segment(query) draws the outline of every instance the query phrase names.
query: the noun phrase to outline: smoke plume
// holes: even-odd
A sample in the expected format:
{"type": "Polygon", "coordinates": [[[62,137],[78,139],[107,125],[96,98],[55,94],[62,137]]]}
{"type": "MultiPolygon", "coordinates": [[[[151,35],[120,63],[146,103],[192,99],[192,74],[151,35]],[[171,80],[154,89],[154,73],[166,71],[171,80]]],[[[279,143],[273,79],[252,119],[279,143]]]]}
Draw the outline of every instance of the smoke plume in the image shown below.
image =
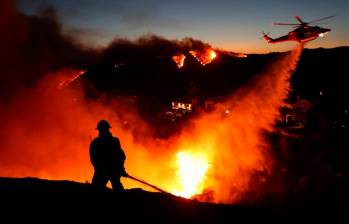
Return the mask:
{"type": "Polygon", "coordinates": [[[51,7],[41,11],[42,16],[27,16],[17,11],[15,1],[10,0],[6,0],[1,2],[0,17],[0,29],[2,34],[0,37],[0,45],[1,53],[0,57],[1,81],[0,95],[3,100],[8,98],[18,90],[25,86],[29,86],[35,84],[40,78],[49,73],[56,70],[67,67],[81,67],[91,62],[93,54],[92,51],[87,50],[76,42],[73,37],[69,37],[62,34],[62,27],[57,21],[54,10],[51,7]]]}

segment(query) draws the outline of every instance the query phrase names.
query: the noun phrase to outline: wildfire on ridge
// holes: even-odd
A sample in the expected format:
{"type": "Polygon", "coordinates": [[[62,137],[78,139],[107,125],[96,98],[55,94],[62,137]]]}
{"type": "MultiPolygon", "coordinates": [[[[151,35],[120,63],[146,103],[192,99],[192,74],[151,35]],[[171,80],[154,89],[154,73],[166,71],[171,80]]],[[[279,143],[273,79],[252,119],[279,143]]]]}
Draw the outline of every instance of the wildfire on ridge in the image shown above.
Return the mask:
{"type": "Polygon", "coordinates": [[[247,58],[247,55],[243,53],[238,53],[237,56],[239,58],[247,58]]]}
{"type": "Polygon", "coordinates": [[[221,50],[221,51],[230,56],[237,58],[247,58],[248,56],[247,54],[241,53],[236,53],[234,52],[221,50]]]}
{"type": "Polygon", "coordinates": [[[201,154],[196,154],[182,151],[177,152],[177,163],[178,167],[177,174],[181,188],[180,190],[174,190],[174,194],[187,198],[191,198],[193,195],[201,193],[203,190],[203,183],[206,177],[206,173],[210,165],[205,155],[201,154]]]}
{"type": "Polygon", "coordinates": [[[216,52],[210,48],[208,48],[202,51],[198,51],[192,50],[188,52],[199,62],[203,65],[205,65],[211,63],[217,56],[216,52]]]}
{"type": "Polygon", "coordinates": [[[179,69],[183,67],[184,65],[184,61],[186,57],[184,54],[180,54],[178,55],[174,55],[172,58],[173,60],[176,64],[179,69]]]}
{"type": "Polygon", "coordinates": [[[75,71],[71,74],[73,75],[69,77],[65,80],[61,81],[58,85],[58,89],[61,89],[66,87],[70,85],[69,84],[76,80],[78,78],[86,72],[86,70],[77,70],[79,71],[75,71]]]}

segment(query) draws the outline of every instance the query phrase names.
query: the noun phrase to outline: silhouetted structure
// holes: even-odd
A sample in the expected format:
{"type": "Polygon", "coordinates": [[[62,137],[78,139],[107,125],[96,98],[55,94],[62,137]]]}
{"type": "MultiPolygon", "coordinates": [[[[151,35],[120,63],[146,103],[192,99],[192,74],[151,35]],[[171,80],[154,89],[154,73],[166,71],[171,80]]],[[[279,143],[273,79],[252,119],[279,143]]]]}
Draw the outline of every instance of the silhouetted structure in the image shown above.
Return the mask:
{"type": "Polygon", "coordinates": [[[294,128],[292,129],[300,128],[304,128],[305,124],[306,124],[309,113],[313,107],[314,105],[309,101],[305,99],[301,99],[303,100],[297,100],[295,103],[291,104],[289,108],[284,108],[283,113],[282,111],[284,125],[289,128],[294,128]]]}
{"type": "Polygon", "coordinates": [[[113,190],[119,192],[124,190],[124,189],[120,181],[120,176],[127,176],[124,167],[124,162],[126,158],[125,154],[121,147],[119,139],[111,134],[109,130],[111,127],[109,123],[105,120],[101,120],[98,124],[96,130],[97,128],[99,132],[99,136],[92,141],[90,145],[90,159],[95,171],[92,181],[92,185],[99,189],[103,189],[110,179],[112,186],[113,190]]]}

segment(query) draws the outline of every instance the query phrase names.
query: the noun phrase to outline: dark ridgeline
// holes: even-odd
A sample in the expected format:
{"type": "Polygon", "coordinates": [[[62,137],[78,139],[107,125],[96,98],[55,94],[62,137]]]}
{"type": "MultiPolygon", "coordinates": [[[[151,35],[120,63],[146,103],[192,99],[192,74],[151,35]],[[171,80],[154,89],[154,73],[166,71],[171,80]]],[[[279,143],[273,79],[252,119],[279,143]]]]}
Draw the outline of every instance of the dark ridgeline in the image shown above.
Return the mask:
{"type": "Polygon", "coordinates": [[[250,206],[203,203],[197,201],[182,198],[169,194],[144,191],[140,189],[131,189],[121,193],[114,192],[107,189],[103,192],[94,188],[89,184],[85,184],[69,181],[56,181],[31,178],[0,178],[0,195],[2,199],[2,204],[5,205],[2,209],[2,217],[8,217],[12,220],[19,220],[23,219],[40,221],[45,216],[45,221],[53,219],[58,220],[92,220],[96,219],[100,221],[110,220],[127,222],[138,221],[142,222],[149,221],[153,223],[221,223],[232,222],[235,220],[251,221],[256,219],[260,220],[276,220],[274,221],[289,219],[289,214],[282,210],[275,210],[259,208],[255,208],[250,206]]]}
{"type": "Polygon", "coordinates": [[[325,218],[333,221],[340,220],[346,216],[343,210],[331,207],[331,204],[325,207],[320,206],[285,209],[265,208],[258,206],[252,206],[205,203],[174,196],[170,194],[144,191],[140,189],[129,189],[122,193],[118,193],[107,189],[103,192],[95,189],[90,184],[86,184],[69,181],[56,181],[33,178],[0,178],[0,192],[2,207],[2,219],[14,221],[27,221],[46,222],[54,220],[57,221],[85,221],[98,220],[99,222],[110,221],[126,222],[179,223],[224,223],[256,221],[260,222],[277,223],[293,223],[299,220],[312,221],[325,218]]]}

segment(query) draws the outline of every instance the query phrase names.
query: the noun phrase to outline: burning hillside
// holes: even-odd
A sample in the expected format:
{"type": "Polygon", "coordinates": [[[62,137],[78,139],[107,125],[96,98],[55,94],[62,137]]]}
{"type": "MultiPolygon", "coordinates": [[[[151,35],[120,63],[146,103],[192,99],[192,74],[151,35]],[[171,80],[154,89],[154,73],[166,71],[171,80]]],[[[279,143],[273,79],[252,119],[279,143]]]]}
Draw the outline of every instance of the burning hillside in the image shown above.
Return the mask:
{"type": "MultiPolygon", "coordinates": [[[[1,103],[0,116],[5,118],[0,133],[0,176],[32,176],[49,179],[68,179],[83,182],[92,180],[92,168],[88,156],[89,140],[97,135],[95,127],[99,119],[107,119],[112,125],[112,133],[119,137],[127,158],[125,166],[128,173],[141,178],[173,194],[205,201],[224,203],[253,202],[256,198],[249,195],[252,191],[258,196],[272,192],[284,190],[277,179],[267,190],[266,183],[274,177],[275,167],[283,170],[270,135],[277,133],[275,124],[280,118],[280,110],[289,92],[291,74],[295,70],[303,47],[298,45],[293,51],[280,54],[246,56],[242,54],[234,55],[218,50],[206,43],[189,38],[178,40],[169,40],[156,36],[145,36],[136,40],[116,39],[106,48],[97,50],[87,50],[63,34],[54,16],[49,17],[25,16],[17,12],[11,3],[3,9],[12,16],[9,23],[0,26],[21,25],[27,33],[15,33],[13,38],[6,37],[1,43],[11,54],[2,56],[2,85],[11,86],[1,89],[2,98],[7,100],[1,103]],[[163,122],[158,119],[172,103],[176,110],[171,116],[187,118],[163,122]],[[169,135],[162,134],[170,128],[169,135]],[[45,37],[36,39],[37,35],[45,37]]],[[[139,187],[132,180],[123,179],[126,188],[139,187]]]]}
{"type": "Polygon", "coordinates": [[[210,49],[205,49],[201,51],[195,51],[193,50],[188,52],[193,56],[203,65],[205,65],[211,63],[217,56],[216,52],[214,50],[210,49]]]}
{"type": "MultiPolygon", "coordinates": [[[[264,130],[272,130],[273,125],[278,116],[278,110],[287,93],[289,76],[298,58],[300,50],[275,61],[270,70],[250,81],[246,87],[242,86],[218,106],[216,110],[201,115],[189,123],[189,128],[181,129],[179,133],[164,139],[153,138],[152,126],[143,120],[137,110],[136,101],[130,101],[126,98],[110,96],[108,100],[85,98],[86,86],[83,90],[79,85],[70,85],[82,75],[91,81],[100,80],[114,90],[119,86],[112,86],[110,80],[122,78],[127,81],[134,71],[132,66],[134,62],[145,69],[141,75],[146,79],[148,74],[160,74],[171,68],[166,63],[174,59],[178,65],[182,65],[186,55],[190,55],[202,65],[207,65],[218,56],[210,45],[189,38],[179,41],[171,41],[152,36],[139,39],[134,42],[126,40],[116,40],[100,54],[99,61],[106,63],[121,73],[108,78],[91,73],[72,69],[64,69],[57,72],[51,72],[31,87],[26,87],[24,91],[18,91],[11,102],[1,110],[2,115],[9,119],[3,124],[4,130],[13,130],[2,134],[2,167],[0,175],[7,176],[35,176],[56,179],[69,179],[83,181],[90,180],[91,174],[87,151],[89,143],[89,136],[95,136],[94,128],[97,121],[102,117],[110,120],[113,125],[113,132],[121,138],[122,145],[127,155],[126,165],[128,172],[142,177],[168,191],[189,197],[211,191],[210,199],[205,194],[201,199],[219,202],[236,202],[242,194],[248,190],[248,183],[253,172],[266,171],[270,172],[273,159],[269,152],[268,143],[260,133],[264,130]],[[230,108],[230,116],[222,117],[221,110],[224,106],[230,108]],[[153,63],[158,64],[159,58],[166,59],[163,65],[152,67],[153,63]],[[15,159],[20,153],[21,159],[15,159]]],[[[57,27],[56,37],[65,40],[57,27]]],[[[170,78],[158,78],[159,85],[170,78]]],[[[39,18],[20,18],[24,20],[42,20],[39,18]]],[[[126,181],[125,185],[129,187],[134,185],[126,181]]],[[[177,76],[177,70],[172,74],[177,76]]],[[[136,83],[141,84],[139,78],[136,83]]],[[[52,71],[58,70],[53,67],[52,71]]],[[[44,61],[44,65],[49,65],[44,61]]]]}
{"type": "Polygon", "coordinates": [[[178,68],[182,68],[183,67],[185,58],[186,58],[184,54],[178,54],[180,55],[175,55],[172,57],[174,62],[176,63],[178,68]]]}
{"type": "MultiPolygon", "coordinates": [[[[15,101],[1,112],[7,116],[22,108],[28,108],[12,117],[4,124],[5,130],[16,128],[14,132],[3,133],[3,163],[7,169],[1,169],[1,176],[36,176],[54,179],[69,179],[83,181],[90,180],[91,174],[87,151],[89,143],[89,136],[95,136],[94,126],[101,117],[106,118],[113,124],[113,132],[121,139],[123,147],[127,155],[126,165],[128,172],[145,179],[166,190],[189,198],[195,195],[202,200],[221,202],[236,202],[249,188],[248,184],[253,173],[265,171],[270,173],[273,159],[269,152],[268,143],[260,133],[264,130],[271,131],[274,123],[278,116],[278,110],[287,94],[289,76],[297,61],[300,50],[296,51],[274,62],[270,70],[250,81],[247,87],[242,87],[223,102],[214,111],[203,114],[192,121],[189,129],[184,129],[177,135],[164,139],[153,138],[151,132],[152,128],[139,116],[134,103],[126,98],[113,99],[106,102],[84,98],[82,89],[62,83],[62,77],[69,77],[67,83],[83,73],[66,70],[51,75],[39,82],[35,87],[17,95],[15,101]],[[221,116],[222,107],[230,107],[230,116],[221,116]],[[20,152],[23,159],[12,160],[20,152]],[[210,195],[203,194],[210,191],[210,195]],[[64,86],[67,88],[56,88],[64,86]]],[[[125,181],[125,187],[133,187],[134,183],[125,181]]]]}

